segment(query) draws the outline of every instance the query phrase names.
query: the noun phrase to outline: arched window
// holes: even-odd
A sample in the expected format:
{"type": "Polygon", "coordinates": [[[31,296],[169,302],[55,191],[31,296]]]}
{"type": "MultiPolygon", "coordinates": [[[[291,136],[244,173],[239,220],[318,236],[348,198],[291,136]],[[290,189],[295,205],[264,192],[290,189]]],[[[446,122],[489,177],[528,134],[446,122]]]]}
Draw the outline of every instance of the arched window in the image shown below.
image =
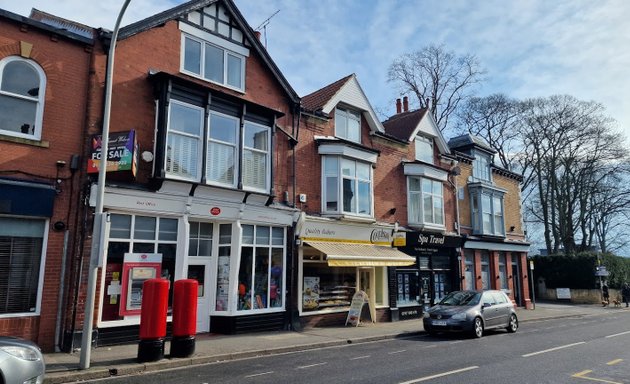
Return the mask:
{"type": "Polygon", "coordinates": [[[46,84],[46,77],[41,67],[31,60],[16,56],[13,56],[0,60],[0,134],[36,140],[41,140],[43,110],[46,84]]]}

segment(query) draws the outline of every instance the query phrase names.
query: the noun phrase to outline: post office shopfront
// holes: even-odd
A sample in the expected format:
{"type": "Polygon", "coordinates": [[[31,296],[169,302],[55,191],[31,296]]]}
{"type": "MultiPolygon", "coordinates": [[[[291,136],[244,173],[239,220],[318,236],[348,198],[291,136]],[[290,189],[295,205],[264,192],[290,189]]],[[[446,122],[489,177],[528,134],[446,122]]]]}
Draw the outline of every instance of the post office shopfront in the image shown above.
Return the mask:
{"type": "Polygon", "coordinates": [[[302,325],[342,324],[348,312],[353,295],[358,290],[364,291],[369,299],[370,316],[373,321],[388,321],[390,317],[389,310],[388,266],[404,266],[413,264],[415,260],[392,247],[392,234],[395,226],[365,223],[345,223],[338,220],[313,217],[307,217],[297,225],[300,246],[298,250],[299,263],[298,290],[298,306],[302,325]]]}
{"type": "Polygon", "coordinates": [[[176,279],[193,278],[199,282],[198,297],[197,332],[237,333],[239,324],[247,323],[247,318],[255,318],[259,327],[282,328],[284,319],[286,282],[285,268],[286,259],[287,229],[293,224],[293,211],[266,207],[264,200],[243,202],[243,197],[232,192],[223,196],[203,187],[196,188],[192,197],[182,198],[188,191],[177,190],[186,186],[166,183],[159,194],[122,189],[106,189],[105,206],[110,215],[111,221],[104,264],[102,271],[98,322],[99,334],[106,338],[110,328],[138,326],[143,280],[154,277],[162,277],[171,281],[169,308],[172,303],[172,284],[176,279]]]}
{"type": "Polygon", "coordinates": [[[463,239],[459,236],[451,236],[439,233],[421,232],[406,232],[403,243],[399,244],[398,249],[414,258],[414,264],[409,266],[396,268],[394,286],[396,290],[391,296],[392,303],[396,303],[397,311],[393,311],[393,318],[401,320],[420,317],[423,309],[433,305],[449,292],[460,289],[459,268],[460,249],[463,239]]]}

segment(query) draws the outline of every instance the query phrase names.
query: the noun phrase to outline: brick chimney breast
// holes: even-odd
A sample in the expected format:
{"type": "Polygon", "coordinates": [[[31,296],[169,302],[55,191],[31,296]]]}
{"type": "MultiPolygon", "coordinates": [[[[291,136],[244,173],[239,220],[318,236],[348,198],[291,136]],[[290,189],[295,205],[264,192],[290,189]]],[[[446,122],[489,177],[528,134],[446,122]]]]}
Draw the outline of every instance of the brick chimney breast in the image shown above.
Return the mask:
{"type": "Polygon", "coordinates": [[[396,113],[399,114],[401,113],[401,100],[402,99],[398,98],[396,100],[396,113]]]}
{"type": "Polygon", "coordinates": [[[403,110],[404,112],[408,112],[409,108],[408,102],[408,98],[409,97],[405,96],[403,98],[403,110]]]}

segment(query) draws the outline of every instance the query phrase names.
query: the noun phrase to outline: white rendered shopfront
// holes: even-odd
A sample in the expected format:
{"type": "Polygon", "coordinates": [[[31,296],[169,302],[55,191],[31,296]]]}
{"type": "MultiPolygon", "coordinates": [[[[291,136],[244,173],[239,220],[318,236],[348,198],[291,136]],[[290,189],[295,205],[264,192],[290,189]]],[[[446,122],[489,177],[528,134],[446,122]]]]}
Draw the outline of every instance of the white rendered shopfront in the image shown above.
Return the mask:
{"type": "MultiPolygon", "coordinates": [[[[125,255],[140,256],[144,253],[160,255],[162,261],[160,275],[172,282],[180,279],[193,278],[199,281],[198,297],[197,332],[222,332],[214,327],[213,318],[229,319],[235,317],[285,312],[287,230],[293,223],[293,211],[282,207],[276,208],[265,206],[266,197],[252,195],[243,203],[246,194],[198,186],[189,197],[190,185],[165,183],[159,193],[122,189],[106,188],[105,206],[111,217],[111,226],[107,242],[107,250],[101,275],[98,328],[120,327],[139,324],[139,315],[125,315],[121,298],[124,287],[121,270],[125,255]]],[[[172,290],[168,301],[171,307],[172,290]]]]}

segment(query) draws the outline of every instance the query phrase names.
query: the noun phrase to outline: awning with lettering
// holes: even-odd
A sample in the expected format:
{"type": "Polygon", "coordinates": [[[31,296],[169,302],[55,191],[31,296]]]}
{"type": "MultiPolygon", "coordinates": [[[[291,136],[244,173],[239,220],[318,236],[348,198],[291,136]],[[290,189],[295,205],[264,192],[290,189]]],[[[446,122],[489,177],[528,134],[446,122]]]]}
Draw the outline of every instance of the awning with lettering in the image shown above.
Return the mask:
{"type": "Polygon", "coordinates": [[[396,248],[368,244],[352,243],[313,241],[306,241],[306,243],[323,253],[327,255],[327,261],[329,266],[354,266],[361,267],[384,266],[408,266],[415,263],[415,258],[397,250],[396,248]]]}

